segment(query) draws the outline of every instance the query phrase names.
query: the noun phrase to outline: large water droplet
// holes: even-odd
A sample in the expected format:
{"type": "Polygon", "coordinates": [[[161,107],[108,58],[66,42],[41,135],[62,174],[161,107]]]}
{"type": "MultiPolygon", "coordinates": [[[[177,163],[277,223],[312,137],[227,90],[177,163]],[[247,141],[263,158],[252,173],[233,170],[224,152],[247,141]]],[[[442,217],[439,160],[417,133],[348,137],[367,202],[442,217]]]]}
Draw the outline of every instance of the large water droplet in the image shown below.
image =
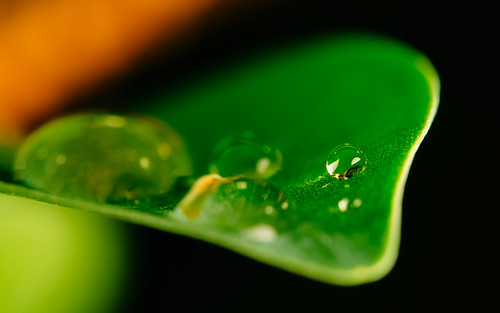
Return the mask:
{"type": "Polygon", "coordinates": [[[266,179],[273,175],[281,168],[282,162],[282,157],[280,151],[264,143],[257,138],[250,132],[246,132],[241,134],[228,137],[219,142],[213,151],[210,166],[210,172],[219,174],[224,177],[238,176],[253,179],[266,179]]]}
{"type": "Polygon", "coordinates": [[[96,115],[79,115],[61,118],[52,122],[38,130],[25,141],[18,152],[15,164],[15,177],[29,186],[55,194],[102,202],[112,202],[147,197],[168,192],[177,176],[192,174],[192,166],[184,144],[179,135],[164,123],[150,118],[142,119],[112,115],[98,114],[96,115]]]}
{"type": "Polygon", "coordinates": [[[358,147],[349,143],[345,143],[334,148],[330,153],[327,160],[326,165],[327,170],[331,176],[335,178],[340,180],[347,179],[362,172],[366,167],[367,162],[367,158],[364,152],[358,147]]]}

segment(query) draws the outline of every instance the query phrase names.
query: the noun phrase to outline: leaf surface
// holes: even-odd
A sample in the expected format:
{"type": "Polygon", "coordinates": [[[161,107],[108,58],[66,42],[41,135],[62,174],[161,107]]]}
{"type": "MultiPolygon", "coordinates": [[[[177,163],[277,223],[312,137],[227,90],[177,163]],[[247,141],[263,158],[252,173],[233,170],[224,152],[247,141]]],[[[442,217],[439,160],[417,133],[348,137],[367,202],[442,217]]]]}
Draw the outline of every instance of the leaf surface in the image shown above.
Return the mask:
{"type": "Polygon", "coordinates": [[[373,36],[352,35],[310,41],[276,51],[200,81],[186,89],[153,101],[140,110],[166,121],[184,137],[190,150],[198,177],[206,174],[211,151],[219,140],[229,135],[249,130],[279,149],[283,156],[283,168],[267,182],[286,194],[291,204],[289,208],[271,214],[258,204],[233,208],[223,207],[213,196],[204,203],[198,218],[188,219],[177,206],[180,197],[171,197],[159,207],[129,207],[93,203],[60,197],[9,183],[0,183],[0,197],[24,197],[39,201],[101,213],[132,222],[212,242],[269,264],[315,279],[334,284],[353,285],[374,281],[387,274],[396,262],[400,237],[402,196],[410,165],[418,147],[429,128],[437,109],[439,92],[439,79],[430,62],[420,52],[393,40],[373,36]],[[350,143],[360,147],[368,157],[367,170],[347,180],[338,180],[329,176],[325,166],[326,158],[333,147],[345,143],[350,143]]]}

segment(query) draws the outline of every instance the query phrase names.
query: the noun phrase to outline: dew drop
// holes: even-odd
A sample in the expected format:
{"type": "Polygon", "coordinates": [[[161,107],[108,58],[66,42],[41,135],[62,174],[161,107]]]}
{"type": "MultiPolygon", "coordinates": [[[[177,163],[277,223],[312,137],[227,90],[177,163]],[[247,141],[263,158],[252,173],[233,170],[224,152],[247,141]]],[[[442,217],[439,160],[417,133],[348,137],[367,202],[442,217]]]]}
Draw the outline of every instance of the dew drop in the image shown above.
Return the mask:
{"type": "Polygon", "coordinates": [[[162,122],[150,119],[144,119],[104,114],[66,116],[47,124],[27,138],[20,148],[16,157],[14,172],[16,178],[31,187],[60,195],[100,202],[116,202],[158,195],[168,191],[177,177],[192,174],[192,165],[183,142],[178,134],[162,122]]]}
{"type": "Polygon", "coordinates": [[[228,137],[219,142],[216,146],[212,154],[210,165],[210,172],[218,174],[224,177],[238,176],[253,179],[266,179],[272,176],[281,168],[282,162],[282,157],[280,151],[264,143],[257,138],[250,132],[244,132],[244,133],[228,137]]]}
{"type": "Polygon", "coordinates": [[[349,199],[347,198],[342,198],[338,203],[338,207],[341,212],[345,212],[347,210],[349,203],[349,199]]]}
{"type": "Polygon", "coordinates": [[[364,152],[358,147],[349,143],[345,143],[334,148],[330,153],[327,160],[326,165],[327,170],[330,175],[335,178],[341,180],[347,179],[362,172],[366,167],[367,162],[367,158],[364,152]]]}
{"type": "Polygon", "coordinates": [[[252,180],[243,178],[239,178],[234,180],[226,182],[220,185],[216,194],[220,202],[226,202],[235,209],[257,210],[259,214],[262,212],[267,215],[273,216],[279,214],[279,212],[288,209],[289,203],[284,193],[280,190],[276,188],[264,181],[252,180]]]}
{"type": "Polygon", "coordinates": [[[254,180],[234,177],[224,178],[216,174],[210,174],[201,177],[197,180],[179,204],[179,208],[181,209],[185,216],[192,220],[203,223],[226,225],[235,225],[242,224],[251,226],[264,220],[274,220],[290,208],[290,204],[284,193],[280,190],[262,180],[254,180]]]}
{"type": "Polygon", "coordinates": [[[354,198],[344,197],[339,199],[337,203],[333,206],[332,205],[329,209],[330,212],[347,212],[348,210],[355,209],[359,208],[362,204],[362,200],[359,198],[354,198]]]}
{"type": "Polygon", "coordinates": [[[359,198],[357,198],[352,202],[352,206],[355,208],[357,208],[361,206],[362,204],[362,200],[359,198]]]}
{"type": "Polygon", "coordinates": [[[243,232],[245,236],[246,237],[252,240],[267,243],[273,242],[278,236],[276,229],[272,226],[267,224],[259,224],[257,225],[247,229],[243,232]]]}

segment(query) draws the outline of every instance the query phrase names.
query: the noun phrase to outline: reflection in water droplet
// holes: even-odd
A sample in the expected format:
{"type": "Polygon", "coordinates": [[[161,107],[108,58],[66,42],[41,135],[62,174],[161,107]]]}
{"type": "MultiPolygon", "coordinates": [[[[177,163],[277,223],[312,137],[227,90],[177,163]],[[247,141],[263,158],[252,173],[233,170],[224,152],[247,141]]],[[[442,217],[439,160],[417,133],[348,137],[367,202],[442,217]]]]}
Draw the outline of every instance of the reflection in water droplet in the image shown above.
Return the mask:
{"type": "Polygon", "coordinates": [[[145,120],[104,114],[95,115],[79,115],[61,118],[46,125],[29,137],[20,148],[15,163],[15,177],[29,186],[55,194],[102,202],[111,202],[141,198],[161,194],[168,191],[176,177],[191,174],[191,162],[180,137],[167,126],[157,121],[153,123],[145,120]]]}
{"type": "Polygon", "coordinates": [[[224,177],[236,176],[254,179],[266,179],[275,174],[281,168],[282,158],[280,151],[270,146],[265,144],[258,139],[251,133],[246,132],[241,134],[225,138],[216,146],[212,154],[210,165],[210,172],[219,174],[224,177]]]}
{"type": "Polygon", "coordinates": [[[340,180],[347,179],[362,172],[366,167],[367,162],[367,158],[364,152],[360,148],[355,146],[351,144],[346,143],[338,146],[333,149],[330,153],[327,160],[326,165],[327,170],[330,175],[335,178],[340,180]]]}

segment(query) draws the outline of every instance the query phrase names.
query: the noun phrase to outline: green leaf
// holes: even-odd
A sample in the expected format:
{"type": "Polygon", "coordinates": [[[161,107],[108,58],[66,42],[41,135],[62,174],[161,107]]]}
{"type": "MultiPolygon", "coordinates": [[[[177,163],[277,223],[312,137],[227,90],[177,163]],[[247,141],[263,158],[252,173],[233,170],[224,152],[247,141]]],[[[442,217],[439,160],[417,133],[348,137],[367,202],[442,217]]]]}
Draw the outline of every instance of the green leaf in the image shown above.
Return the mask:
{"type": "Polygon", "coordinates": [[[412,160],[433,119],[438,105],[439,79],[432,65],[421,53],[396,41],[373,36],[350,35],[300,43],[255,59],[234,69],[215,74],[174,95],[156,100],[140,110],[166,121],[184,137],[191,152],[197,175],[207,174],[210,153],[219,140],[229,135],[249,130],[281,150],[284,167],[267,182],[283,191],[293,205],[273,219],[259,207],[251,206],[220,212],[215,201],[208,201],[203,205],[199,218],[188,219],[178,207],[172,211],[163,208],[175,208],[177,201],[171,199],[156,208],[145,207],[139,208],[100,204],[65,198],[7,183],[0,183],[0,197],[25,197],[38,201],[97,212],[132,222],[204,240],[233,250],[261,261],[315,279],[334,284],[353,285],[374,281],[386,275],[395,263],[399,247],[403,190],[412,160]],[[325,163],[331,148],[347,142],[360,147],[368,157],[367,170],[347,180],[336,180],[327,174],[325,163]],[[230,218],[238,210],[252,211],[230,218]]]}
{"type": "Polygon", "coordinates": [[[113,220],[75,210],[71,210],[40,202],[1,194],[0,199],[0,313],[65,313],[69,312],[80,313],[100,313],[109,312],[121,300],[124,278],[128,273],[128,260],[131,254],[126,245],[128,237],[122,225],[113,220]]]}

